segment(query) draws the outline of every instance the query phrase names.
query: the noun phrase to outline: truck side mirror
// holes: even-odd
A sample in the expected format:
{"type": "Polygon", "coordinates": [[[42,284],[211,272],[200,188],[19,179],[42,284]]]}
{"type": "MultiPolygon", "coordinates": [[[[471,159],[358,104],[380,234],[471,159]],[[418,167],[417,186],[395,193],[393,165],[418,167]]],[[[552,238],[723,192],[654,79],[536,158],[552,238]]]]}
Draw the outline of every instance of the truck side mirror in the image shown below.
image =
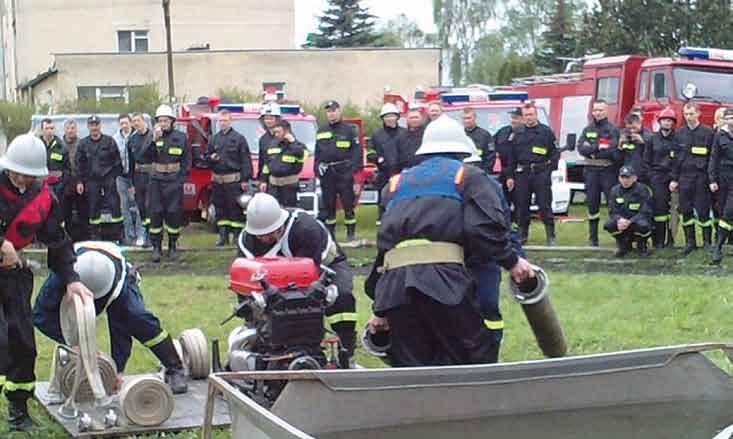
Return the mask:
{"type": "Polygon", "coordinates": [[[576,148],[577,138],[577,134],[575,133],[568,133],[566,137],[566,144],[564,148],[564,150],[569,151],[574,151],[576,148]]]}

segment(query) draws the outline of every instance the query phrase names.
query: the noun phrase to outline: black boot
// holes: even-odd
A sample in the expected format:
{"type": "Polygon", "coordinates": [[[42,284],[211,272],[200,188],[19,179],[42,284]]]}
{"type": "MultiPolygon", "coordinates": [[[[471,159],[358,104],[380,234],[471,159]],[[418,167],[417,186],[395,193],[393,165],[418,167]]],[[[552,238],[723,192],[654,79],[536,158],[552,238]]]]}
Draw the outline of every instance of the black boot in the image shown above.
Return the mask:
{"type": "Polygon", "coordinates": [[[545,228],[547,240],[547,246],[552,247],[556,246],[555,228],[554,221],[553,223],[545,224],[545,228]]]}
{"type": "Polygon", "coordinates": [[[686,243],[683,249],[682,254],[683,256],[687,256],[697,249],[696,237],[695,233],[695,229],[694,225],[683,226],[684,230],[685,240],[686,243]]]}
{"type": "Polygon", "coordinates": [[[617,249],[614,255],[617,258],[623,258],[629,253],[630,249],[630,242],[626,236],[618,236],[620,237],[615,237],[616,241],[617,249]]]}
{"type": "Polygon", "coordinates": [[[712,237],[712,228],[709,226],[705,227],[702,227],[703,242],[704,248],[705,253],[708,254],[711,252],[712,248],[711,235],[712,237]]]}
{"type": "Polygon", "coordinates": [[[182,394],[187,392],[188,388],[185,377],[184,370],[181,360],[173,344],[170,335],[163,340],[163,341],[151,348],[151,350],[165,367],[165,381],[169,386],[174,394],[182,394]]]}
{"type": "Polygon", "coordinates": [[[672,230],[670,221],[668,223],[667,234],[666,238],[665,247],[670,248],[674,248],[675,244],[675,243],[674,239],[676,230],[672,230]]]}
{"type": "Polygon", "coordinates": [[[354,324],[344,323],[342,324],[337,324],[334,330],[339,336],[341,343],[341,348],[339,354],[339,368],[344,369],[354,369],[353,357],[355,348],[356,334],[354,330],[354,324]],[[337,327],[342,325],[344,327],[337,327]]]}
{"type": "Polygon", "coordinates": [[[356,224],[348,224],[347,226],[346,224],[347,234],[347,241],[350,242],[354,242],[356,238],[355,234],[356,224]]]}
{"type": "Polygon", "coordinates": [[[219,237],[216,243],[216,247],[223,247],[228,245],[229,243],[229,230],[227,226],[220,226],[219,229],[219,237]]]}
{"type": "Polygon", "coordinates": [[[526,245],[528,241],[529,227],[529,225],[521,225],[520,228],[519,233],[520,241],[522,245],[526,245]]]}
{"type": "Polygon", "coordinates": [[[658,250],[664,248],[667,231],[667,222],[656,222],[655,224],[652,241],[655,249],[658,250]]]}
{"type": "Polygon", "coordinates": [[[29,415],[27,405],[27,399],[22,399],[20,400],[9,400],[8,417],[9,431],[14,432],[29,432],[35,428],[35,424],[29,415]]]}
{"type": "Polygon", "coordinates": [[[714,265],[719,265],[722,261],[723,257],[722,252],[723,245],[727,242],[731,234],[728,230],[719,227],[718,234],[718,239],[715,246],[713,256],[711,263],[714,265]]]}
{"type": "Polygon", "coordinates": [[[169,235],[169,240],[167,258],[168,256],[169,260],[174,261],[178,259],[179,257],[179,253],[177,249],[177,237],[174,237],[169,235]]]}
{"type": "Polygon", "coordinates": [[[594,247],[599,247],[598,229],[599,225],[599,219],[590,219],[589,222],[589,246],[594,247]]]}
{"type": "Polygon", "coordinates": [[[640,257],[648,257],[650,254],[647,244],[647,239],[646,237],[644,238],[638,238],[637,241],[637,250],[639,254],[640,257]]]}
{"type": "Polygon", "coordinates": [[[162,244],[162,237],[159,235],[154,235],[151,239],[153,249],[152,254],[152,262],[157,263],[161,262],[162,244]]]}

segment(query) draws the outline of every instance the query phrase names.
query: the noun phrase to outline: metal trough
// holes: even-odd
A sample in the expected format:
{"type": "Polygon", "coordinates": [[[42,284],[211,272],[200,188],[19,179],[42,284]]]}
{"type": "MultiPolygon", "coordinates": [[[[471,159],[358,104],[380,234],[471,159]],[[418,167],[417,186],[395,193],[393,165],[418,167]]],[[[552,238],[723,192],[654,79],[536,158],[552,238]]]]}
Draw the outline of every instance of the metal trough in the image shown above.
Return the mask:
{"type": "Polygon", "coordinates": [[[733,379],[705,356],[702,352],[722,350],[730,360],[733,356],[733,344],[704,344],[648,349],[579,357],[482,366],[335,371],[224,373],[211,375],[203,435],[207,439],[211,437],[211,419],[217,394],[222,393],[230,408],[233,438],[309,439],[314,438],[374,439],[410,438],[431,439],[458,437],[468,439],[503,438],[612,439],[711,438],[733,423],[733,379]],[[288,379],[287,386],[269,411],[238,391],[234,384],[243,380],[266,380],[288,379]]]}

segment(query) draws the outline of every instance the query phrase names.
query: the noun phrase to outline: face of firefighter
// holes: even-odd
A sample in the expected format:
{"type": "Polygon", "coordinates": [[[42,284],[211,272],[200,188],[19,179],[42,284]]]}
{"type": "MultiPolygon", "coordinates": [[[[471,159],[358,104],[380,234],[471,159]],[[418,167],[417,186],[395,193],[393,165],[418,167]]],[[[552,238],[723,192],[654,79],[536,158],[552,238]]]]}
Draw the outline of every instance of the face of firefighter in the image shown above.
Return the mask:
{"type": "Polygon", "coordinates": [[[284,226],[270,233],[265,235],[256,236],[256,239],[262,243],[266,245],[273,245],[278,242],[283,235],[284,231],[284,226]]]}
{"type": "Polygon", "coordinates": [[[64,134],[66,138],[72,141],[75,141],[78,137],[78,126],[76,122],[70,122],[65,125],[64,130],[64,134]]]}
{"type": "Polygon", "coordinates": [[[94,122],[96,123],[90,123],[88,124],[88,128],[90,135],[93,139],[99,139],[101,136],[101,125],[102,124],[94,122]]]}
{"type": "Polygon", "coordinates": [[[475,128],[476,126],[476,115],[475,111],[470,113],[464,113],[463,120],[464,128],[465,128],[470,130],[475,128]]]}
{"type": "Polygon", "coordinates": [[[659,121],[660,127],[661,129],[669,131],[673,128],[675,121],[672,119],[668,118],[664,118],[659,121]]]}
{"type": "Polygon", "coordinates": [[[442,115],[442,108],[440,104],[436,103],[433,103],[429,105],[427,113],[428,113],[428,118],[432,121],[436,120],[436,119],[442,115]]]}
{"type": "Polygon", "coordinates": [[[397,126],[399,117],[397,115],[393,114],[388,114],[382,117],[384,124],[384,125],[390,128],[394,128],[397,126]]]}
{"type": "Polygon", "coordinates": [[[683,114],[687,123],[689,127],[696,127],[699,123],[699,118],[700,114],[698,110],[694,107],[685,107],[683,113],[683,114]]]}
{"type": "Polygon", "coordinates": [[[593,103],[592,114],[594,120],[599,121],[608,118],[608,108],[606,103],[601,102],[593,103]]]}
{"type": "Polygon", "coordinates": [[[276,126],[272,129],[272,133],[275,138],[279,141],[283,140],[287,131],[281,126],[276,126]]]}
{"type": "Polygon", "coordinates": [[[132,123],[136,131],[143,133],[147,131],[147,125],[145,120],[143,116],[141,115],[137,115],[132,118],[132,123]]]}
{"type": "Polygon", "coordinates": [[[637,176],[619,176],[619,181],[622,187],[626,189],[627,189],[634,185],[636,182],[638,178],[637,176]]]}
{"type": "Polygon", "coordinates": [[[125,117],[119,120],[119,126],[121,131],[124,135],[128,135],[132,130],[131,122],[130,119],[125,117]]]}
{"type": "Polygon", "coordinates": [[[44,123],[42,129],[42,134],[45,140],[49,141],[54,137],[55,133],[55,125],[52,123],[44,123]]]}
{"type": "Polygon", "coordinates": [[[420,127],[423,123],[423,117],[421,113],[417,110],[413,110],[408,113],[407,118],[407,124],[408,128],[415,129],[420,127]]]}
{"type": "Polygon", "coordinates": [[[329,122],[329,123],[333,124],[338,122],[341,120],[342,112],[341,108],[339,107],[332,107],[326,110],[326,112],[327,118],[329,122]]]}
{"type": "Polygon", "coordinates": [[[222,131],[225,131],[231,128],[232,122],[232,117],[230,113],[220,113],[219,116],[219,124],[221,128],[222,131]]]}
{"type": "Polygon", "coordinates": [[[8,177],[11,182],[21,193],[24,192],[35,183],[36,177],[26,175],[17,173],[12,171],[8,171],[8,177]]]}
{"type": "Polygon", "coordinates": [[[510,123],[513,129],[514,128],[515,129],[520,127],[524,124],[524,120],[522,116],[516,115],[510,115],[511,119],[510,123]]]}
{"type": "Polygon", "coordinates": [[[536,108],[532,107],[522,108],[522,113],[524,121],[526,126],[530,127],[534,127],[538,124],[538,120],[536,108]]]}
{"type": "Polygon", "coordinates": [[[262,118],[264,125],[268,130],[272,130],[273,128],[277,122],[277,117],[275,116],[270,115],[266,115],[262,117],[262,118]]]}
{"type": "Polygon", "coordinates": [[[173,121],[171,118],[167,117],[159,117],[156,121],[156,123],[161,129],[163,132],[170,131],[172,128],[173,121]]]}

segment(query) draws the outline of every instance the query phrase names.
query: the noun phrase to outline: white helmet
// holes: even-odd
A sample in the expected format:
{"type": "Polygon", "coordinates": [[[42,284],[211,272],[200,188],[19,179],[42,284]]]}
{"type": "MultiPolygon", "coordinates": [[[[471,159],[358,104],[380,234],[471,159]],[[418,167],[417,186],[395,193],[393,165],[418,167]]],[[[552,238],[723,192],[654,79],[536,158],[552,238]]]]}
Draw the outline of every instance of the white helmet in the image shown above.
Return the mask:
{"type": "Polygon", "coordinates": [[[463,162],[471,164],[472,163],[477,163],[481,162],[481,157],[478,153],[478,151],[475,151],[472,155],[464,159],[463,162]]]}
{"type": "Polygon", "coordinates": [[[289,214],[287,210],[281,208],[277,200],[271,195],[264,193],[257,193],[252,197],[247,206],[247,211],[246,232],[252,235],[257,236],[265,235],[273,232],[282,226],[287,221],[289,214]]]}
{"type": "Polygon", "coordinates": [[[48,175],[46,148],[40,139],[30,134],[23,134],[14,138],[8,147],[4,155],[0,159],[0,169],[4,169],[25,175],[36,177],[43,177],[48,175]]]}
{"type": "Polygon", "coordinates": [[[383,117],[389,114],[394,114],[398,116],[400,115],[400,112],[396,105],[392,103],[386,103],[382,108],[380,112],[380,117],[383,117]]]}
{"type": "Polygon", "coordinates": [[[281,108],[277,103],[273,102],[266,102],[261,106],[260,113],[260,118],[267,115],[279,117],[281,116],[281,108]]]}
{"type": "Polygon", "coordinates": [[[176,119],[176,116],[171,106],[170,106],[166,104],[162,104],[156,109],[155,118],[156,120],[161,117],[168,117],[174,120],[176,119]]]}
{"type": "Polygon", "coordinates": [[[449,153],[454,153],[472,155],[475,150],[475,146],[472,140],[466,135],[463,127],[456,121],[446,115],[442,115],[428,125],[424,132],[423,141],[415,154],[419,155],[449,153]]]}
{"type": "Polygon", "coordinates": [[[115,266],[113,261],[108,257],[98,251],[90,250],[79,255],[73,269],[79,274],[80,280],[94,295],[95,300],[103,297],[111,291],[115,277],[115,266]]]}

